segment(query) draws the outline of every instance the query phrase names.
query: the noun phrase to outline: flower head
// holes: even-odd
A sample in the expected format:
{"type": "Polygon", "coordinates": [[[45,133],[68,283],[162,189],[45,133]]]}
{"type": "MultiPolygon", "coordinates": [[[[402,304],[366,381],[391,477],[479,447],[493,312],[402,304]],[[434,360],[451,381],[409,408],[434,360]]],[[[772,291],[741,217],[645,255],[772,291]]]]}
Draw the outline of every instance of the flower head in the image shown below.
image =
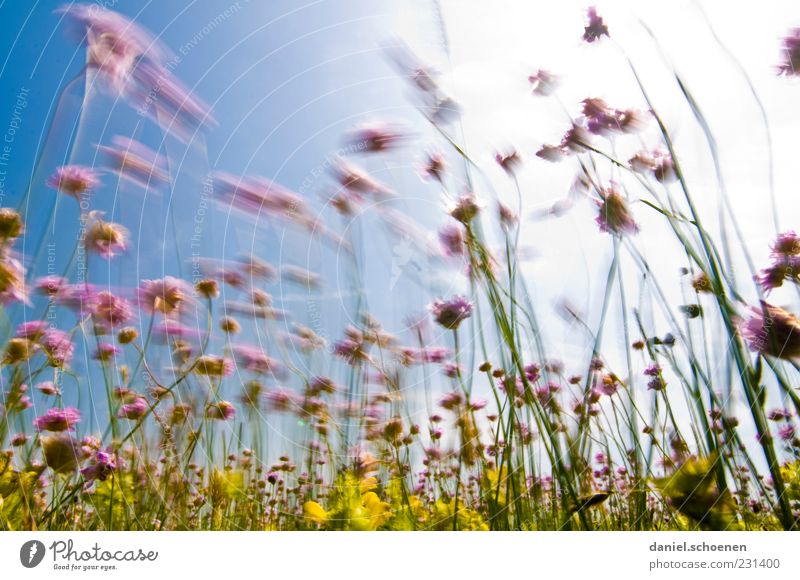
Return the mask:
{"type": "Polygon", "coordinates": [[[206,417],[210,419],[223,420],[231,420],[235,415],[235,408],[232,403],[225,401],[220,401],[218,402],[209,404],[206,408],[206,417]]]}
{"type": "Polygon", "coordinates": [[[102,213],[93,211],[89,215],[89,222],[85,237],[86,250],[93,251],[104,258],[110,259],[127,248],[128,238],[128,230],[124,227],[118,224],[104,221],[101,217],[102,213]]]}
{"type": "Polygon", "coordinates": [[[628,209],[626,199],[612,187],[604,190],[602,200],[598,202],[599,208],[599,212],[596,221],[599,226],[601,231],[619,235],[628,234],[635,234],[639,229],[628,209]]]}
{"type": "Polygon", "coordinates": [[[544,69],[540,69],[536,72],[527,78],[531,85],[532,94],[540,96],[547,96],[553,93],[557,87],[559,80],[557,76],[544,69]]]}
{"type": "Polygon", "coordinates": [[[129,321],[133,316],[132,305],[126,300],[107,291],[97,292],[92,310],[95,322],[107,328],[114,328],[122,325],[129,321]]]}
{"type": "Polygon", "coordinates": [[[435,300],[429,307],[435,321],[442,326],[448,329],[453,330],[457,329],[462,322],[471,316],[472,310],[472,304],[465,296],[454,296],[448,300],[440,299],[435,300]]]}
{"type": "Polygon", "coordinates": [[[583,40],[588,43],[592,43],[604,36],[609,36],[608,28],[604,23],[602,18],[598,15],[595,7],[590,7],[587,11],[587,19],[588,21],[584,31],[583,40]]]}
{"type": "Polygon", "coordinates": [[[89,193],[100,184],[99,175],[91,168],[78,165],[68,165],[57,168],[55,172],[47,181],[48,186],[76,199],[82,194],[89,193]]]}
{"type": "Polygon", "coordinates": [[[48,355],[51,366],[61,368],[67,366],[71,360],[74,352],[74,345],[69,333],[53,328],[49,328],[44,334],[41,341],[41,345],[46,354],[48,355]]]}
{"type": "Polygon", "coordinates": [[[43,431],[59,432],[68,430],[73,431],[75,426],[80,420],[80,412],[71,406],[63,409],[55,408],[49,409],[44,415],[37,417],[34,421],[34,425],[38,430],[43,431]]]}
{"type": "Polygon", "coordinates": [[[135,396],[132,401],[121,405],[118,411],[118,417],[133,420],[139,420],[145,416],[149,408],[147,400],[141,396],[135,396]]]}
{"type": "Polygon", "coordinates": [[[744,323],[742,331],[752,351],[788,360],[797,359],[800,355],[800,320],[792,314],[780,307],[771,305],[762,300],[760,309],[753,307],[751,317],[744,323]]]}
{"type": "Polygon", "coordinates": [[[793,28],[783,40],[783,61],[778,67],[779,74],[790,76],[798,75],[800,68],[800,28],[793,28]]]}
{"type": "Polygon", "coordinates": [[[184,303],[188,301],[191,294],[191,290],[187,283],[182,280],[169,276],[164,277],[166,278],[155,280],[144,280],[141,284],[138,290],[139,301],[143,308],[149,312],[160,312],[164,314],[171,314],[180,308],[184,303]]]}
{"type": "Polygon", "coordinates": [[[79,470],[84,477],[87,486],[92,484],[95,480],[104,481],[113,473],[117,470],[118,464],[117,456],[112,451],[110,447],[104,451],[96,449],[85,467],[79,470]]]}

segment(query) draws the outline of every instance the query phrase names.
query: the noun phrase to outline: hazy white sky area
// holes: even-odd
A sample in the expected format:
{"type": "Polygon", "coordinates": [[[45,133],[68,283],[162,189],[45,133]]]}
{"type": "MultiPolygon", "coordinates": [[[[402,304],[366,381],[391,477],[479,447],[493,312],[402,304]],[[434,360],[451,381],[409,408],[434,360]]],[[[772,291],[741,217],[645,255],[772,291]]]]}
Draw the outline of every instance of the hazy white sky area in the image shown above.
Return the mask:
{"type": "MultiPolygon", "coordinates": [[[[446,85],[463,108],[463,133],[468,152],[484,167],[502,198],[515,208],[517,202],[512,183],[494,163],[494,152],[513,145],[526,161],[519,174],[526,217],[566,196],[576,172],[574,157],[557,165],[534,157],[543,143],[557,144],[570,123],[567,114],[578,116],[583,98],[600,96],[615,108],[647,108],[625,58],[630,57],[673,138],[692,193],[706,219],[706,227],[718,236],[720,188],[706,141],[674,79],[673,69],[681,75],[705,114],[718,145],[723,178],[737,220],[757,268],[767,266],[769,246],[776,232],[771,205],[767,132],[757,104],[740,66],[745,70],[764,105],[772,133],[775,194],[781,231],[800,227],[800,206],[796,203],[797,189],[800,79],[776,76],[782,38],[791,27],[800,25],[800,6],[797,2],[599,1],[595,4],[611,35],[591,45],[581,42],[588,3],[570,0],[554,2],[519,0],[442,0],[441,8],[451,62],[437,61],[446,85]],[[553,97],[532,97],[527,77],[542,67],[561,77],[561,86],[553,97]]],[[[551,310],[565,298],[596,322],[612,251],[612,237],[599,232],[594,220],[596,207],[584,198],[563,218],[525,222],[522,242],[533,254],[525,268],[540,310],[551,310]]],[[[688,263],[662,217],[639,201],[631,205],[642,231],[633,239],[659,278],[672,305],[681,304],[687,280],[677,270],[688,263]]],[[[626,161],[636,150],[661,145],[654,121],[641,136],[622,137],[613,144],[617,157],[626,161]]],[[[585,348],[586,340],[554,315],[546,322],[551,338],[566,351],[585,348]]],[[[639,279],[632,260],[623,260],[629,308],[640,307],[639,279]]],[[[757,301],[741,251],[735,252],[735,271],[747,301],[757,301]]],[[[775,304],[790,305],[797,298],[792,288],[776,290],[770,297],[775,304]]],[[[621,345],[621,332],[608,332],[606,355],[621,345]]],[[[669,330],[657,314],[651,319],[656,333],[669,330]]],[[[596,145],[611,154],[612,143],[597,137],[596,145]]],[[[669,195],[682,200],[678,184],[669,185],[669,195]]],[[[610,312],[611,320],[620,320],[617,301],[610,312]]],[[[632,200],[644,196],[641,189],[630,190],[632,200]]],[[[740,248],[734,234],[729,231],[733,248],[740,248]]]]}

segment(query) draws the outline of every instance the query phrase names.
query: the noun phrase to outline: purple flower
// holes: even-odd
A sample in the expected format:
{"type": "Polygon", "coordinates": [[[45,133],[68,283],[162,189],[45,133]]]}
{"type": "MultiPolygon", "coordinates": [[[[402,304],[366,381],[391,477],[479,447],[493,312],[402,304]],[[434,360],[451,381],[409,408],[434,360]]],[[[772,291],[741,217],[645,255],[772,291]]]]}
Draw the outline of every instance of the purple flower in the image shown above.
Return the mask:
{"type": "Polygon", "coordinates": [[[793,425],[787,424],[779,429],[778,432],[779,437],[784,441],[792,441],[795,437],[795,431],[793,425]]]}
{"type": "Polygon", "coordinates": [[[134,420],[138,420],[145,416],[149,408],[147,401],[144,397],[137,396],[131,402],[124,404],[119,408],[118,417],[134,420]]]}
{"type": "Polygon", "coordinates": [[[800,320],[783,308],[762,301],[760,310],[756,308],[751,309],[751,317],[742,325],[742,334],[748,340],[751,351],[788,360],[800,358],[800,320]]]}
{"type": "Polygon", "coordinates": [[[454,296],[448,300],[438,299],[433,302],[429,307],[435,321],[442,326],[451,330],[456,330],[461,323],[472,315],[472,304],[465,296],[454,296]]]}
{"type": "Polygon", "coordinates": [[[587,16],[588,22],[585,28],[583,39],[588,43],[592,43],[604,36],[609,36],[609,32],[607,27],[604,23],[602,18],[598,15],[595,7],[590,7],[587,11],[587,16]]]}
{"type": "Polygon", "coordinates": [[[36,389],[40,391],[43,395],[52,396],[59,395],[61,392],[59,388],[51,381],[44,381],[36,384],[36,389]]]}
{"type": "Polygon", "coordinates": [[[778,67],[778,73],[790,76],[796,76],[800,67],[800,28],[795,28],[790,30],[787,36],[783,40],[783,61],[778,67]]]}
{"type": "Polygon", "coordinates": [[[350,338],[345,338],[334,343],[334,354],[348,362],[350,364],[354,364],[361,361],[366,361],[370,359],[369,355],[364,349],[364,345],[363,341],[357,341],[350,338]]]}
{"type": "Polygon", "coordinates": [[[35,419],[33,423],[38,430],[43,431],[59,432],[68,430],[73,431],[75,426],[80,420],[80,412],[71,406],[63,409],[55,408],[51,408],[43,415],[35,419]]]}
{"type": "Polygon", "coordinates": [[[443,395],[438,404],[443,408],[447,410],[452,410],[457,408],[464,403],[464,398],[462,394],[458,392],[451,392],[443,395]]]}
{"type": "Polygon", "coordinates": [[[90,486],[95,480],[104,481],[113,473],[117,470],[118,464],[117,456],[112,451],[110,447],[104,451],[100,450],[95,450],[89,460],[85,467],[79,470],[84,477],[86,486],[90,486]]]}
{"type": "Polygon", "coordinates": [[[428,154],[421,170],[422,176],[427,179],[433,179],[443,184],[443,182],[446,165],[444,155],[438,152],[434,152],[428,154]]]}
{"type": "Polygon", "coordinates": [[[495,160],[498,164],[507,174],[512,175],[516,173],[516,172],[522,164],[522,158],[516,150],[512,150],[508,152],[499,152],[495,154],[495,160]]]}
{"type": "Polygon", "coordinates": [[[66,165],[58,168],[52,176],[47,180],[46,184],[50,187],[73,197],[77,200],[79,196],[85,193],[89,193],[100,184],[99,175],[91,168],[78,165],[66,165]]]}

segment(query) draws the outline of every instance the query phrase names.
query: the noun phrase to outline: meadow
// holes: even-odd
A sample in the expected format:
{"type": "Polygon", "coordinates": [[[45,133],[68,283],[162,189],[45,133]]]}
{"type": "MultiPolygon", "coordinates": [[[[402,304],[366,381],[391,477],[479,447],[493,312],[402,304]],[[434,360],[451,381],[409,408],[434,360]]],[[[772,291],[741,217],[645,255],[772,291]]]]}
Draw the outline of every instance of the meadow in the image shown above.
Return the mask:
{"type": "MultiPolygon", "coordinates": [[[[713,212],[698,200],[680,148],[634,64],[620,48],[618,57],[639,89],[639,105],[620,109],[596,96],[563,105],[563,137],[534,151],[507,147],[491,160],[516,202],[499,201],[483,160],[473,158],[459,131],[460,106],[441,83],[437,70],[395,39],[380,50],[396,75],[404,80],[430,139],[389,120],[356,124],[342,136],[343,152],[324,163],[329,195],[322,202],[267,177],[230,174],[220,167],[196,178],[203,184],[202,213],[183,217],[162,233],[191,238],[199,216],[255,216],[258,227],[290,230],[301,248],[321,248],[336,256],[354,300],[347,319],[327,319],[318,297],[330,280],[312,265],[277,262],[255,243],[251,253],[222,259],[216,251],[183,262],[186,269],[127,285],[111,280],[112,267],[140,247],[124,212],[97,209],[115,182],[140,191],[169,191],[177,178],[168,151],[120,133],[96,145],[96,165],[71,162],[82,142],[64,141],[66,163],[47,165],[54,157],[42,155],[27,190],[0,210],[0,393],[0,530],[800,530],[800,391],[800,320],[795,316],[800,278],[800,234],[772,223],[768,262],[756,263],[724,187],[713,212]],[[532,196],[517,177],[527,166],[562,164],[575,173],[572,188],[536,219],[556,220],[578,208],[592,212],[585,225],[610,254],[595,312],[536,300],[537,277],[526,275],[523,240],[539,226],[525,210],[532,196]],[[402,275],[415,255],[461,290],[432,294],[424,309],[400,313],[402,325],[387,325],[372,313],[364,263],[374,250],[372,239],[352,224],[365,220],[397,240],[389,276],[402,275]],[[69,259],[48,274],[48,245],[25,232],[29,212],[42,212],[52,202],[65,209],[79,235],[59,244],[69,259]],[[401,192],[365,170],[368,160],[399,152],[416,159],[401,192]],[[413,196],[408,182],[436,191],[435,231],[396,208],[396,198],[413,196]],[[641,245],[650,236],[673,251],[671,276],[656,276],[641,245]],[[544,330],[554,312],[571,327],[581,356],[562,356],[565,349],[544,330]],[[280,302],[286,286],[306,297],[302,321],[280,302]],[[664,229],[647,231],[643,215],[664,229]]],[[[139,112],[172,138],[185,143],[216,126],[212,109],[174,75],[169,49],[137,22],[99,6],[74,4],[60,10],[87,57],[81,80],[139,112]]],[[[790,29],[765,66],[790,84],[800,72],[800,29],[790,29]]],[[[591,7],[576,28],[585,50],[614,42],[614,26],[591,7]]],[[[560,75],[540,68],[526,78],[531,101],[558,101],[560,75]]],[[[702,108],[678,71],[672,77],[715,159],[717,145],[702,108]]],[[[539,240],[540,260],[558,265],[561,248],[539,240]]],[[[378,299],[401,303],[399,288],[378,299]]]]}

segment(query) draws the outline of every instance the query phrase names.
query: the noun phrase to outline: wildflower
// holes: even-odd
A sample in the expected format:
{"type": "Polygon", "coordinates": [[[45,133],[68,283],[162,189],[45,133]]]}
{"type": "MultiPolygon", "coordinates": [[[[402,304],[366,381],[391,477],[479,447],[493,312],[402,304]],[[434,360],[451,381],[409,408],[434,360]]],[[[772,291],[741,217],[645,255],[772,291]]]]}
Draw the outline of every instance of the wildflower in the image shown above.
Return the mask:
{"type": "Polygon", "coordinates": [[[445,364],[442,369],[443,373],[450,378],[456,378],[460,375],[461,371],[460,366],[454,363],[450,362],[445,364]]]}
{"type": "Polygon", "coordinates": [[[561,161],[566,155],[566,153],[562,147],[554,145],[545,144],[536,152],[536,156],[547,161],[554,162],[561,161]]]}
{"type": "Polygon", "coordinates": [[[132,401],[121,405],[118,411],[118,417],[133,420],[139,420],[143,418],[149,410],[149,406],[147,400],[141,396],[135,396],[132,401]]]}
{"type": "Polygon", "coordinates": [[[72,407],[67,407],[63,409],[55,408],[49,409],[45,414],[36,418],[33,422],[35,427],[40,431],[60,432],[68,430],[74,432],[74,427],[80,420],[80,412],[76,409],[72,407]]]}
{"type": "Polygon", "coordinates": [[[788,424],[778,429],[778,434],[781,440],[786,441],[792,441],[795,437],[795,431],[793,425],[788,424]]]}
{"type": "Polygon", "coordinates": [[[522,158],[516,150],[512,150],[512,151],[504,153],[499,152],[495,154],[495,160],[502,169],[509,175],[513,175],[522,164],[522,158]]]}
{"type": "Polygon", "coordinates": [[[223,332],[227,334],[236,334],[241,331],[241,327],[239,323],[233,318],[229,317],[224,317],[220,322],[220,327],[223,332]]]}
{"type": "Polygon", "coordinates": [[[442,326],[451,330],[456,330],[461,323],[472,315],[472,304],[465,296],[455,296],[448,300],[438,299],[433,302],[429,307],[435,321],[442,326]]]}
{"type": "Polygon", "coordinates": [[[25,269],[19,261],[10,257],[0,258],[0,305],[6,305],[13,301],[18,302],[28,303],[28,293],[25,282],[25,269]]]}
{"type": "Polygon", "coordinates": [[[60,389],[51,381],[44,381],[36,384],[36,389],[40,391],[43,395],[52,396],[61,394],[60,389]]]}
{"type": "Polygon", "coordinates": [[[67,366],[71,360],[74,352],[74,346],[72,342],[70,334],[58,329],[51,328],[46,331],[43,336],[41,342],[41,346],[49,358],[51,366],[61,368],[67,366]]]}
{"type": "Polygon", "coordinates": [[[456,200],[449,211],[449,215],[458,221],[466,225],[467,225],[478,215],[480,208],[474,193],[469,192],[456,200]]]}
{"type": "Polygon", "coordinates": [[[550,72],[544,69],[540,69],[536,72],[527,78],[531,85],[532,94],[540,96],[547,96],[553,93],[558,86],[559,78],[550,72]]]}
{"type": "Polygon", "coordinates": [[[210,419],[223,420],[231,420],[235,415],[235,408],[229,401],[218,401],[220,402],[210,404],[206,407],[205,416],[210,419]]]}
{"type": "Polygon", "coordinates": [[[101,291],[96,294],[92,309],[95,322],[107,328],[113,328],[129,321],[133,316],[132,306],[128,301],[107,291],[101,291]]]}
{"type": "Polygon", "coordinates": [[[262,374],[275,373],[280,367],[280,363],[266,354],[258,347],[246,345],[238,345],[233,348],[234,358],[238,366],[242,367],[246,370],[258,374],[262,374]]]}
{"type": "Polygon", "coordinates": [[[9,208],[0,208],[0,241],[4,242],[16,239],[24,232],[24,224],[18,212],[9,208]]]}
{"type": "Polygon", "coordinates": [[[35,289],[40,293],[46,296],[53,297],[58,295],[68,284],[67,279],[59,276],[51,275],[37,278],[34,283],[35,289]]]}
{"type": "Polygon", "coordinates": [[[321,286],[322,280],[319,275],[306,269],[291,265],[286,265],[281,268],[281,276],[284,281],[291,282],[310,289],[318,288],[321,286]]]}
{"type": "Polygon", "coordinates": [[[24,446],[28,442],[29,438],[27,434],[23,433],[15,433],[11,438],[10,442],[12,447],[19,447],[24,446]]]}
{"type": "Polygon", "coordinates": [[[38,347],[37,345],[28,339],[22,338],[13,338],[7,342],[5,348],[5,354],[3,360],[3,364],[15,364],[29,360],[33,355],[38,347]]]}
{"type": "Polygon", "coordinates": [[[609,36],[609,32],[607,27],[604,23],[602,18],[598,15],[595,7],[590,7],[587,11],[587,16],[588,22],[584,30],[583,40],[588,43],[592,43],[604,36],[609,36]]]}
{"type": "Polygon", "coordinates": [[[586,148],[591,142],[591,137],[586,128],[574,122],[568,131],[564,135],[560,145],[560,149],[565,152],[569,151],[574,152],[580,152],[586,148]]]}
{"type": "Polygon", "coordinates": [[[602,201],[598,201],[599,211],[596,221],[602,231],[605,232],[619,235],[628,234],[635,234],[639,228],[629,212],[625,199],[613,187],[604,190],[602,201]]]}
{"type": "Polygon", "coordinates": [[[800,28],[795,28],[790,30],[787,36],[783,40],[783,61],[778,67],[778,73],[790,76],[797,75],[800,68],[800,28]]]}
{"type": "Polygon", "coordinates": [[[138,336],[138,331],[133,327],[124,327],[118,332],[117,339],[120,344],[129,344],[135,341],[138,336]]]}
{"type": "Polygon", "coordinates": [[[115,136],[112,140],[114,147],[98,146],[98,150],[106,155],[110,169],[121,177],[130,181],[141,187],[146,188],[152,184],[157,185],[165,184],[170,180],[166,171],[166,162],[164,158],[137,141],[119,136],[115,136]]]}
{"type": "Polygon", "coordinates": [[[357,341],[349,338],[345,338],[336,342],[334,345],[334,354],[342,358],[350,364],[354,364],[361,361],[367,361],[371,359],[365,350],[363,341],[357,341]]]}
{"type": "Polygon", "coordinates": [[[284,389],[280,388],[271,390],[266,393],[265,397],[271,409],[275,411],[285,412],[291,410],[294,406],[299,404],[294,394],[284,389]]]}
{"type": "Polygon", "coordinates": [[[110,343],[100,343],[94,355],[94,359],[104,362],[111,360],[119,354],[120,350],[114,345],[110,343]]]}
{"type": "Polygon", "coordinates": [[[800,255],[800,237],[792,230],[779,234],[775,241],[771,247],[773,258],[785,258],[800,255]]]}
{"type": "Polygon", "coordinates": [[[450,223],[444,226],[439,232],[438,236],[443,248],[445,255],[452,256],[463,255],[465,251],[463,228],[459,225],[450,223]]]}
{"type": "Polygon", "coordinates": [[[445,169],[446,167],[444,155],[438,152],[434,152],[428,154],[422,168],[422,173],[423,177],[430,178],[442,183],[443,183],[445,169]]]}
{"type": "Polygon", "coordinates": [[[751,309],[752,315],[744,324],[742,330],[745,337],[748,341],[751,350],[764,355],[769,355],[788,360],[800,358],[800,321],[792,314],[780,307],[771,305],[762,300],[760,310],[756,308],[751,309]]]}
{"type": "Polygon", "coordinates": [[[458,392],[452,392],[446,394],[440,399],[439,404],[441,407],[447,410],[453,410],[461,406],[464,402],[464,398],[462,394],[458,392]]]}
{"type": "Polygon", "coordinates": [[[400,132],[398,128],[384,122],[377,122],[362,125],[351,130],[348,134],[348,143],[353,147],[360,151],[365,151],[373,153],[386,151],[395,147],[404,139],[404,135],[400,132]]]}
{"type": "Polygon", "coordinates": [[[200,375],[219,378],[230,375],[233,371],[233,367],[229,359],[212,355],[203,355],[197,359],[194,369],[195,373],[200,375]]]}
{"type": "Polygon", "coordinates": [[[332,168],[334,176],[341,186],[351,194],[356,200],[360,200],[367,195],[372,195],[376,196],[380,199],[390,197],[394,195],[388,187],[369,176],[365,171],[351,163],[338,159],[332,168]]]}
{"type": "Polygon", "coordinates": [[[79,444],[77,440],[65,433],[59,433],[54,435],[41,436],[39,439],[41,444],[46,465],[52,469],[55,473],[65,473],[73,471],[77,469],[78,465],[80,450],[79,444]]]}
{"type": "Polygon", "coordinates": [[[48,186],[74,198],[79,201],[79,195],[90,193],[100,184],[99,175],[91,168],[78,165],[66,165],[58,168],[52,176],[46,182],[48,186]]]}
{"type": "Polygon", "coordinates": [[[102,212],[93,211],[89,213],[89,222],[84,240],[87,250],[92,251],[107,259],[111,259],[119,252],[123,251],[127,248],[128,238],[128,230],[122,226],[111,222],[107,222],[101,219],[102,212]]]}
{"type": "Polygon", "coordinates": [[[205,279],[198,281],[195,285],[195,289],[203,298],[212,299],[219,297],[219,287],[217,282],[212,279],[205,279]]]}
{"type": "Polygon", "coordinates": [[[95,450],[86,466],[80,470],[85,480],[85,485],[90,486],[95,480],[104,481],[117,470],[118,462],[117,456],[112,451],[110,447],[104,451],[95,450]]]}
{"type": "Polygon", "coordinates": [[[19,338],[23,338],[35,341],[39,340],[50,326],[48,322],[41,320],[35,320],[22,323],[18,325],[15,331],[15,337],[19,338]]]}
{"type": "Polygon", "coordinates": [[[190,291],[187,283],[182,280],[169,276],[167,276],[162,279],[154,280],[144,280],[137,291],[140,303],[148,312],[160,312],[164,314],[170,314],[178,310],[183,304],[189,300],[190,291]]]}

